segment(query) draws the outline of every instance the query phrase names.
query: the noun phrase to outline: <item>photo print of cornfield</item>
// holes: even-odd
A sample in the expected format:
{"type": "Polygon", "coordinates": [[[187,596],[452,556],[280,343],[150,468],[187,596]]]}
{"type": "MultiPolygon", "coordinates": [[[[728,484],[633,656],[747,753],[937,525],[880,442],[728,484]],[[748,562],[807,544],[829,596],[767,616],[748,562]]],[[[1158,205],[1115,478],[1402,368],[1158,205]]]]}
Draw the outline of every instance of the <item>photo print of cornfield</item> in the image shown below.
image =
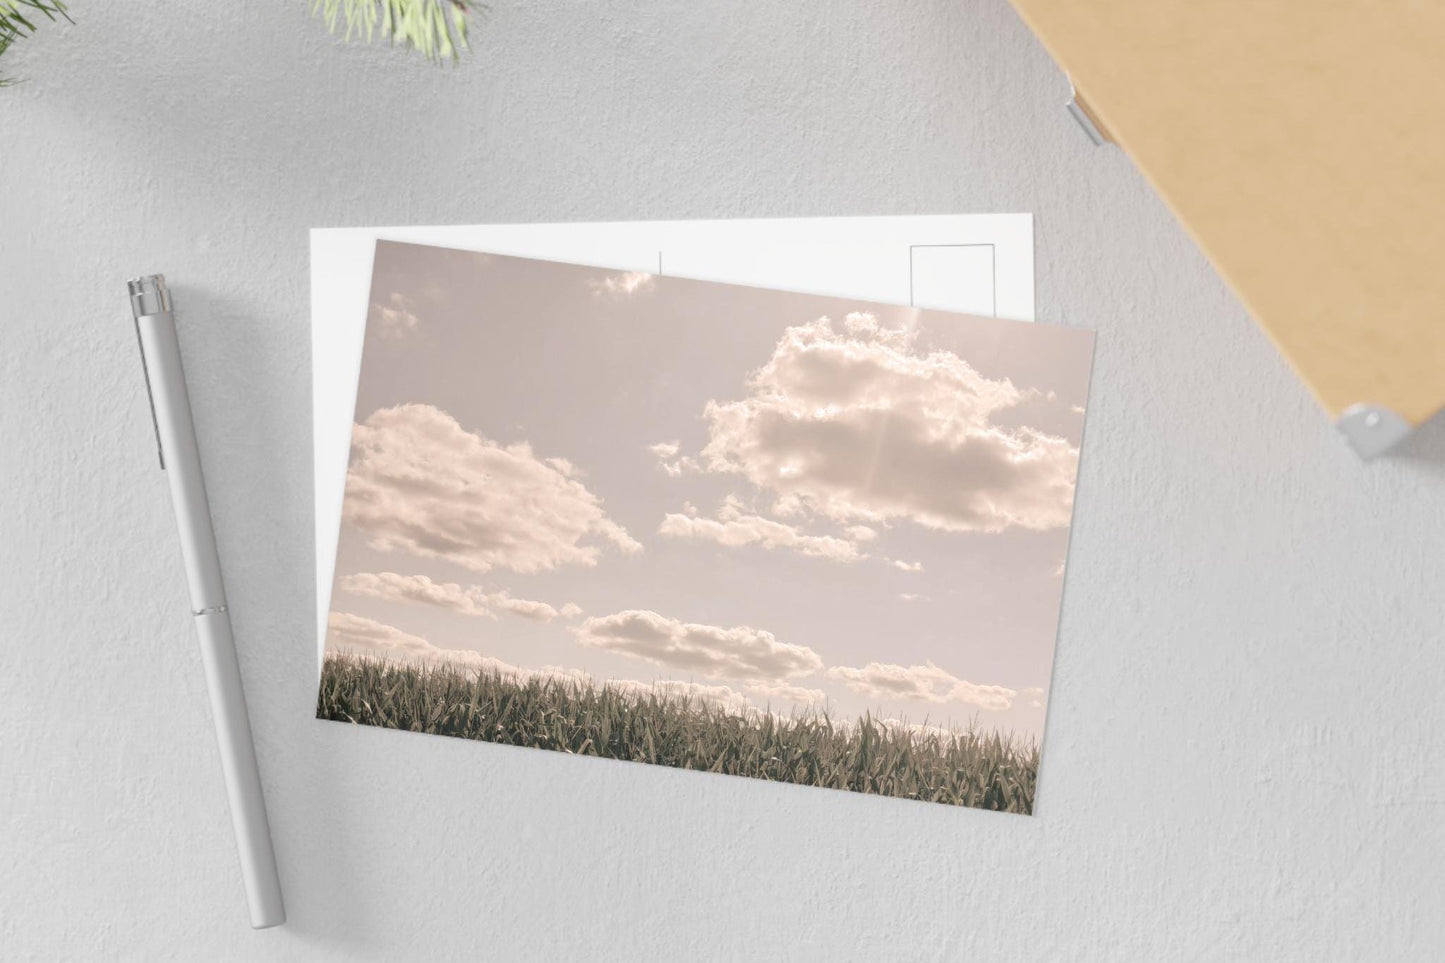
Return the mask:
{"type": "Polygon", "coordinates": [[[319,718],[807,785],[1023,813],[1032,813],[1087,393],[1093,334],[1075,329],[382,241],[378,242],[318,706],[319,718]]]}

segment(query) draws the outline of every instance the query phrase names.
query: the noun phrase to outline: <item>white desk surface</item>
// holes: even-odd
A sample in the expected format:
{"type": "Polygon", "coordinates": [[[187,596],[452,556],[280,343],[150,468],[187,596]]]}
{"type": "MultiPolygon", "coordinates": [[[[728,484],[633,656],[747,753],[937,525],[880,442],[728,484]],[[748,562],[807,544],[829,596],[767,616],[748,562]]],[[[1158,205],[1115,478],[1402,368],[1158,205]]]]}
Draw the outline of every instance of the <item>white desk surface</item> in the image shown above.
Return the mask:
{"type": "Polygon", "coordinates": [[[1091,146],[1062,110],[1068,85],[1005,2],[584,5],[538,1],[487,5],[462,65],[435,70],[394,51],[337,46],[297,3],[180,9],[75,2],[76,26],[48,25],[0,59],[25,85],[0,91],[5,187],[0,217],[0,785],[0,944],[9,958],[281,960],[498,959],[1437,959],[1445,956],[1445,709],[1440,586],[1445,583],[1445,425],[1429,425],[1394,459],[1362,465],[1123,155],[1091,146]],[[315,722],[307,229],[323,225],[1015,211],[1035,211],[1038,316],[1099,329],[1037,815],[1024,819],[315,722]],[[249,932],[166,490],[156,460],[123,280],[153,270],[173,278],[177,306],[207,330],[183,345],[291,922],[281,931],[249,932]]]}

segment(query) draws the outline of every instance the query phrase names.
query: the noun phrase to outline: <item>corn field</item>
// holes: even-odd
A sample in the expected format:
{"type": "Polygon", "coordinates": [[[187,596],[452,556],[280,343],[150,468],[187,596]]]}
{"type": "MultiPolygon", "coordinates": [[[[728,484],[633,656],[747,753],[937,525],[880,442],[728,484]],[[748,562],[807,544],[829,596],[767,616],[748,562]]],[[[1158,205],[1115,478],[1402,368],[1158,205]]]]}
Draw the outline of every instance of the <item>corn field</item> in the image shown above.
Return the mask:
{"type": "Polygon", "coordinates": [[[529,678],[429,664],[409,664],[331,653],[325,659],[317,709],[317,718],[807,785],[1027,814],[1032,812],[1039,755],[1037,745],[997,733],[924,734],[867,717],[844,725],[819,712],[790,718],[762,712],[740,714],[681,695],[630,691],[566,679],[529,678]]]}

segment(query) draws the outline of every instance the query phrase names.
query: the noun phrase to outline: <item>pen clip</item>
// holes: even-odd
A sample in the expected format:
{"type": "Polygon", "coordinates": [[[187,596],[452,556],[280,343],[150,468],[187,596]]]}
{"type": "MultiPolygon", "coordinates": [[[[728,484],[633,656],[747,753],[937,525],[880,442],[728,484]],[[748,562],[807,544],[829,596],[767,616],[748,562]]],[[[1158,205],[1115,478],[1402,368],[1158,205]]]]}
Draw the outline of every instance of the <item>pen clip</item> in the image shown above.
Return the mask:
{"type": "Polygon", "coordinates": [[[153,425],[156,434],[158,458],[162,471],[166,468],[154,397],[145,350],[144,341],[139,324],[141,317],[156,314],[169,315],[171,308],[169,292],[163,275],[155,274],[134,278],[126,283],[132,309],[153,425]]]}
{"type": "Polygon", "coordinates": [[[154,399],[146,359],[144,345],[139,326],[139,321],[137,317],[134,323],[141,356],[143,373],[145,382],[150,412],[156,437],[158,457],[161,469],[165,471],[165,463],[154,399]]]}

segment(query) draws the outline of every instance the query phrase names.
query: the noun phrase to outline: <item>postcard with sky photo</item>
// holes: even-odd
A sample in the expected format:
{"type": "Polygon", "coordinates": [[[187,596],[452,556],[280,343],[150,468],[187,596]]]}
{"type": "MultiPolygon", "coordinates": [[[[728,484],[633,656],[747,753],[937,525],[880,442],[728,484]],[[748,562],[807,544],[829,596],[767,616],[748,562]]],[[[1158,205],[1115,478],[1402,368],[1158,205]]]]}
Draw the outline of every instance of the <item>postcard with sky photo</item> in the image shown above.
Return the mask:
{"type": "Polygon", "coordinates": [[[1032,813],[1088,389],[1093,335],[1086,330],[384,241],[377,245],[318,708],[325,719],[995,810],[1032,813]]]}

